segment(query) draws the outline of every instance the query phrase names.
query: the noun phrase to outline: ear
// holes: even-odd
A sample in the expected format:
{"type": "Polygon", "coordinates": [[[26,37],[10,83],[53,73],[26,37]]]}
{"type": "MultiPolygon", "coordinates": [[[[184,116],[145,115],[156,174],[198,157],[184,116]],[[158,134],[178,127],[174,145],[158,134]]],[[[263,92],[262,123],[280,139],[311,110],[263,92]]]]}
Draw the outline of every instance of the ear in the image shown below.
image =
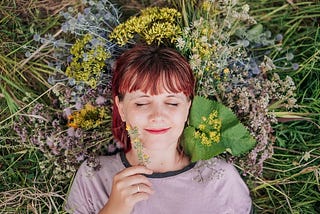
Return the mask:
{"type": "Polygon", "coordinates": [[[123,104],[124,103],[120,101],[118,96],[116,96],[115,99],[115,103],[118,109],[119,114],[123,122],[124,122],[126,121],[124,112],[123,107],[124,109],[123,104]]]}
{"type": "Polygon", "coordinates": [[[189,100],[188,105],[188,110],[189,112],[192,102],[192,100],[189,100]]]}

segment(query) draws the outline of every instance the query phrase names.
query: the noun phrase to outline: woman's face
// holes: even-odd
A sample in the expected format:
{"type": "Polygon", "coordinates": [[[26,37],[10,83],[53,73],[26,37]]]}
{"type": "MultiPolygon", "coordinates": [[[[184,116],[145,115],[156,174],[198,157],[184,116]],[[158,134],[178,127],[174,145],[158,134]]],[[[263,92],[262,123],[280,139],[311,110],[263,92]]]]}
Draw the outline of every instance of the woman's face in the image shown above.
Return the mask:
{"type": "Polygon", "coordinates": [[[139,90],[130,93],[126,93],[122,101],[119,101],[118,96],[116,99],[116,103],[118,107],[120,115],[123,121],[132,128],[138,128],[139,134],[139,138],[146,149],[153,150],[164,150],[174,146],[176,148],[178,140],[184,128],[185,123],[187,119],[191,102],[185,94],[181,93],[172,93],[164,91],[163,93],[156,95],[150,95],[139,90]]]}

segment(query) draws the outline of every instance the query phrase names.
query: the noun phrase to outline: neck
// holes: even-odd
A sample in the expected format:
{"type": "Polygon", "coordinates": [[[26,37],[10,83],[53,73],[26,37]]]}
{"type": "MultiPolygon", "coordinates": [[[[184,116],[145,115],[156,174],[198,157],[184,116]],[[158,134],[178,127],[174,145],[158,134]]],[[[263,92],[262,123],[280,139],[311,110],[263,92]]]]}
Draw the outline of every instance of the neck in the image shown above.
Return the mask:
{"type": "MultiPolygon", "coordinates": [[[[150,160],[146,163],[143,163],[147,166],[146,167],[154,171],[155,172],[161,172],[159,173],[165,172],[179,170],[183,168],[188,165],[190,161],[188,157],[182,153],[178,152],[176,148],[174,149],[169,149],[165,151],[161,150],[144,150],[144,153],[148,155],[150,160]]],[[[136,150],[132,149],[126,155],[126,156],[128,160],[131,165],[137,165],[141,164],[138,157],[136,150]]]]}

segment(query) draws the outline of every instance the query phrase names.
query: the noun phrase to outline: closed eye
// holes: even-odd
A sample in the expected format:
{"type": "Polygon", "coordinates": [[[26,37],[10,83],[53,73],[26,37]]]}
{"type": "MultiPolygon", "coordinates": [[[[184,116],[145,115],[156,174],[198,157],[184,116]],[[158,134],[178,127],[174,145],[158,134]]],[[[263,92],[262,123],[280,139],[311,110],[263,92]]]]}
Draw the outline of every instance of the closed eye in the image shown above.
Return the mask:
{"type": "Polygon", "coordinates": [[[167,105],[176,106],[178,106],[178,103],[167,103],[167,105]]]}
{"type": "Polygon", "coordinates": [[[148,105],[148,103],[136,103],[136,106],[140,107],[143,106],[148,105]]]}

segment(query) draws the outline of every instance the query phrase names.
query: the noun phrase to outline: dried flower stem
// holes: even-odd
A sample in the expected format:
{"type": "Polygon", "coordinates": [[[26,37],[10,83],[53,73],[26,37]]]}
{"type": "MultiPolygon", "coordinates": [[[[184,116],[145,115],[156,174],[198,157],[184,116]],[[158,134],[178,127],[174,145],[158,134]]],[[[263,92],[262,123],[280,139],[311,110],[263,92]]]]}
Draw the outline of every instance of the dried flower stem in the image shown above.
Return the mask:
{"type": "Polygon", "coordinates": [[[139,165],[141,165],[145,166],[150,162],[149,157],[149,155],[145,154],[143,151],[143,145],[139,138],[139,134],[138,129],[139,128],[135,127],[133,129],[128,125],[127,124],[126,129],[128,132],[133,144],[133,148],[137,151],[138,161],[139,159],[139,165]]]}

